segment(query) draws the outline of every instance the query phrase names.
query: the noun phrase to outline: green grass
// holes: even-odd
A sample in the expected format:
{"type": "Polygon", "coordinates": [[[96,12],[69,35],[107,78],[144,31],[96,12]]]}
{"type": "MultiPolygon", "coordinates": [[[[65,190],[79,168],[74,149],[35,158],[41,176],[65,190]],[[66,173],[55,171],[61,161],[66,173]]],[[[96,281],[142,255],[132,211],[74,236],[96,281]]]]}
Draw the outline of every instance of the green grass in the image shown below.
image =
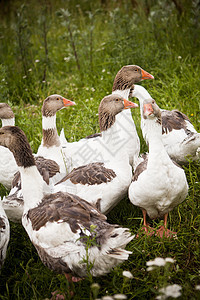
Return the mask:
{"type": "MultiPolygon", "coordinates": [[[[99,1],[36,1],[16,1],[0,2],[0,101],[9,103],[15,113],[17,125],[24,130],[35,153],[42,139],[41,120],[41,108],[43,100],[49,95],[57,93],[76,102],[76,106],[60,111],[57,115],[57,127],[59,132],[64,126],[66,138],[70,141],[76,141],[85,136],[99,131],[97,112],[101,99],[112,91],[112,85],[115,75],[123,65],[137,64],[155,76],[155,80],[141,82],[162,108],[171,109],[177,108],[189,116],[196,129],[200,131],[200,75],[199,9],[196,1],[179,1],[182,5],[183,12],[180,16],[172,1],[135,1],[140,4],[133,7],[130,1],[109,1],[105,6],[99,1]],[[144,14],[147,7],[150,3],[150,14],[144,14]]],[[[164,283],[182,285],[182,299],[198,299],[200,295],[194,287],[200,283],[200,249],[199,245],[200,229],[200,182],[200,162],[189,164],[185,169],[189,185],[189,193],[185,202],[171,212],[169,218],[169,227],[178,232],[178,238],[169,240],[145,236],[134,240],[126,247],[133,252],[128,261],[101,278],[88,278],[74,285],[74,299],[92,299],[91,282],[97,282],[100,286],[99,297],[121,293],[126,294],[128,299],[155,299],[164,283]],[[166,275],[165,270],[146,272],[146,262],[159,256],[170,257],[176,260],[166,275]],[[133,275],[133,280],[126,281],[122,274],[123,270],[129,270],[133,275]]],[[[51,292],[56,290],[66,294],[66,299],[70,299],[68,283],[63,275],[56,275],[43,265],[24,230],[20,224],[11,223],[11,237],[5,263],[0,274],[0,299],[51,299],[51,292]]],[[[108,221],[130,228],[133,234],[137,233],[142,224],[142,212],[125,199],[108,214],[108,221]]],[[[141,152],[148,150],[141,135],[139,109],[132,112],[141,141],[141,152]]],[[[4,188],[0,186],[0,196],[8,194],[4,188]]],[[[153,226],[158,226],[163,221],[155,220],[153,226]]]]}

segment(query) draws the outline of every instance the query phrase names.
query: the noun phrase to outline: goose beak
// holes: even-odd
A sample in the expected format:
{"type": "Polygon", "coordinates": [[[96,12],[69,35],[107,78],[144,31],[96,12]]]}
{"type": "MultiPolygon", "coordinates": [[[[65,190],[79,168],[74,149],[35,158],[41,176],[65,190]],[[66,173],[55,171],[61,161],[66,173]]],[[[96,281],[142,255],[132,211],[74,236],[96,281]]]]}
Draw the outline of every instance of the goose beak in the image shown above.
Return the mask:
{"type": "Polygon", "coordinates": [[[67,99],[63,98],[64,107],[65,106],[71,106],[76,105],[76,103],[67,99]]]}
{"type": "Polygon", "coordinates": [[[142,69],[142,80],[149,79],[154,79],[154,76],[142,69]]]}
{"type": "Polygon", "coordinates": [[[138,104],[132,102],[125,99],[124,100],[124,107],[125,109],[134,108],[138,107],[138,104]]]}
{"type": "Polygon", "coordinates": [[[149,104],[144,104],[143,107],[143,112],[145,116],[148,116],[153,114],[154,112],[153,108],[151,104],[152,103],[147,103],[149,104]]]}

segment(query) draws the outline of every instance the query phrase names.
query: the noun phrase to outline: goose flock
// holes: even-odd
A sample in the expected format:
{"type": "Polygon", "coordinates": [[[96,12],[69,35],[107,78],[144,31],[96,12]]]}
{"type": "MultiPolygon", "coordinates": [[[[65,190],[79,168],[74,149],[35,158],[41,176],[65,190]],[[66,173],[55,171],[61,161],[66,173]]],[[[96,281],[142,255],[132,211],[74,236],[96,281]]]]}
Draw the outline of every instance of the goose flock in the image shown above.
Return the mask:
{"type": "Polygon", "coordinates": [[[87,264],[83,262],[86,257],[91,265],[91,276],[101,276],[106,274],[117,265],[128,259],[132,252],[125,249],[127,245],[134,238],[129,229],[118,225],[109,224],[105,215],[110,211],[127,195],[134,207],[138,206],[142,211],[144,224],[141,230],[143,234],[169,238],[173,237],[176,233],[167,229],[167,218],[170,211],[185,200],[188,193],[188,185],[185,173],[180,165],[187,163],[189,157],[194,161],[200,158],[200,136],[186,115],[177,110],[170,111],[161,109],[145,88],[137,83],[147,79],[155,79],[152,75],[135,65],[128,65],[121,68],[115,77],[111,94],[106,96],[101,100],[98,112],[100,132],[71,143],[66,140],[63,129],[59,137],[56,126],[56,113],[63,109],[76,103],[57,94],[48,96],[43,102],[42,111],[42,140],[37,152],[33,154],[29,143],[23,131],[15,125],[15,118],[11,108],[7,103],[0,103],[0,116],[2,123],[0,130],[0,181],[10,193],[0,201],[0,269],[3,265],[10,236],[9,220],[13,222],[21,222],[45,266],[58,273],[64,274],[68,280],[77,281],[87,276],[87,264]],[[132,97],[139,99],[141,119],[141,128],[144,139],[148,146],[148,153],[140,154],[140,141],[134,121],[134,111],[132,118],[131,108],[138,108],[137,104],[128,100],[132,97]],[[147,222],[147,214],[150,219],[164,218],[164,225],[158,228],[151,228],[147,222]],[[81,155],[83,147],[89,149],[96,155],[85,156],[81,155]],[[88,249],[87,245],[88,239],[94,241],[88,249]]]}

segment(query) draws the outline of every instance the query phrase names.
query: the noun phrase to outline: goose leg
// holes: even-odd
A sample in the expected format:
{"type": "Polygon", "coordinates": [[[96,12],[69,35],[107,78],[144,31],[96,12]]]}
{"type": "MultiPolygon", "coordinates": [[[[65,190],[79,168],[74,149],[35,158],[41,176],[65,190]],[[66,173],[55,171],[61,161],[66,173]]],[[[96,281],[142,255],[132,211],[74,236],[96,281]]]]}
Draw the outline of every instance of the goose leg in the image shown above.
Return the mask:
{"type": "Polygon", "coordinates": [[[164,216],[164,225],[163,225],[157,230],[156,235],[161,237],[162,239],[163,235],[167,238],[170,238],[176,235],[177,233],[178,232],[169,231],[171,230],[167,229],[167,220],[168,214],[167,212],[164,216]]]}
{"type": "Polygon", "coordinates": [[[82,280],[83,279],[79,277],[75,277],[70,274],[66,273],[64,273],[64,274],[66,278],[69,282],[77,282],[82,280]]]}
{"type": "MultiPolygon", "coordinates": [[[[147,214],[145,209],[142,209],[143,217],[143,225],[142,230],[144,230],[144,233],[149,236],[152,236],[154,233],[155,229],[151,227],[147,224],[146,216],[147,214]]],[[[139,237],[139,235],[135,236],[138,237],[139,237]]]]}

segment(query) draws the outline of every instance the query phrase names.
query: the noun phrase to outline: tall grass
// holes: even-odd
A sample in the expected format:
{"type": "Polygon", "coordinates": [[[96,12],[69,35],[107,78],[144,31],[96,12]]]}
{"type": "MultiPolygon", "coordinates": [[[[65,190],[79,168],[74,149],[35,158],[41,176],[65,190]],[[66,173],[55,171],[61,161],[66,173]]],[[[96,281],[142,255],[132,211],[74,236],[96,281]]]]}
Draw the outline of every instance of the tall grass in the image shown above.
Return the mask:
{"type": "MultiPolygon", "coordinates": [[[[182,4],[180,12],[171,1],[74,1],[23,1],[0,2],[0,14],[1,18],[0,31],[0,102],[9,102],[16,116],[16,123],[26,134],[34,152],[36,152],[42,137],[41,122],[41,108],[43,100],[50,94],[58,93],[76,102],[76,107],[60,111],[57,115],[57,127],[59,132],[63,126],[68,141],[76,141],[82,137],[99,131],[97,114],[100,101],[105,95],[111,93],[114,78],[121,66],[129,64],[137,64],[154,75],[155,80],[142,83],[161,107],[169,109],[177,108],[189,116],[196,129],[200,132],[200,91],[199,62],[200,54],[198,1],[178,1],[182,4]]],[[[158,294],[158,289],[162,287],[162,271],[154,273],[146,271],[146,262],[156,257],[171,257],[176,260],[169,272],[168,283],[182,285],[182,299],[198,299],[200,293],[194,287],[200,283],[199,243],[200,229],[199,198],[200,188],[199,179],[200,175],[199,162],[189,164],[185,169],[189,185],[189,194],[185,202],[171,212],[169,218],[169,226],[178,233],[178,238],[170,240],[144,236],[133,240],[126,248],[134,252],[128,261],[113,270],[106,276],[92,280],[100,285],[99,297],[121,293],[125,294],[128,299],[154,299],[158,294]],[[129,270],[133,275],[133,279],[127,280],[122,275],[123,270],[129,270]]],[[[44,267],[21,225],[11,223],[11,236],[5,264],[0,274],[0,299],[43,299],[52,297],[51,292],[57,290],[65,295],[66,299],[70,299],[69,287],[64,276],[55,274],[44,267]]],[[[142,215],[139,209],[134,207],[126,197],[108,216],[108,221],[130,228],[133,234],[137,233],[142,223],[142,215]]],[[[88,278],[74,285],[74,299],[88,299],[93,297],[90,286],[92,282],[88,278]]],[[[141,152],[147,151],[147,147],[141,135],[139,110],[134,110],[133,115],[141,142],[141,152]]],[[[1,186],[0,195],[4,195],[8,192],[1,186]]],[[[155,220],[153,226],[157,226],[163,221],[155,220]]]]}

